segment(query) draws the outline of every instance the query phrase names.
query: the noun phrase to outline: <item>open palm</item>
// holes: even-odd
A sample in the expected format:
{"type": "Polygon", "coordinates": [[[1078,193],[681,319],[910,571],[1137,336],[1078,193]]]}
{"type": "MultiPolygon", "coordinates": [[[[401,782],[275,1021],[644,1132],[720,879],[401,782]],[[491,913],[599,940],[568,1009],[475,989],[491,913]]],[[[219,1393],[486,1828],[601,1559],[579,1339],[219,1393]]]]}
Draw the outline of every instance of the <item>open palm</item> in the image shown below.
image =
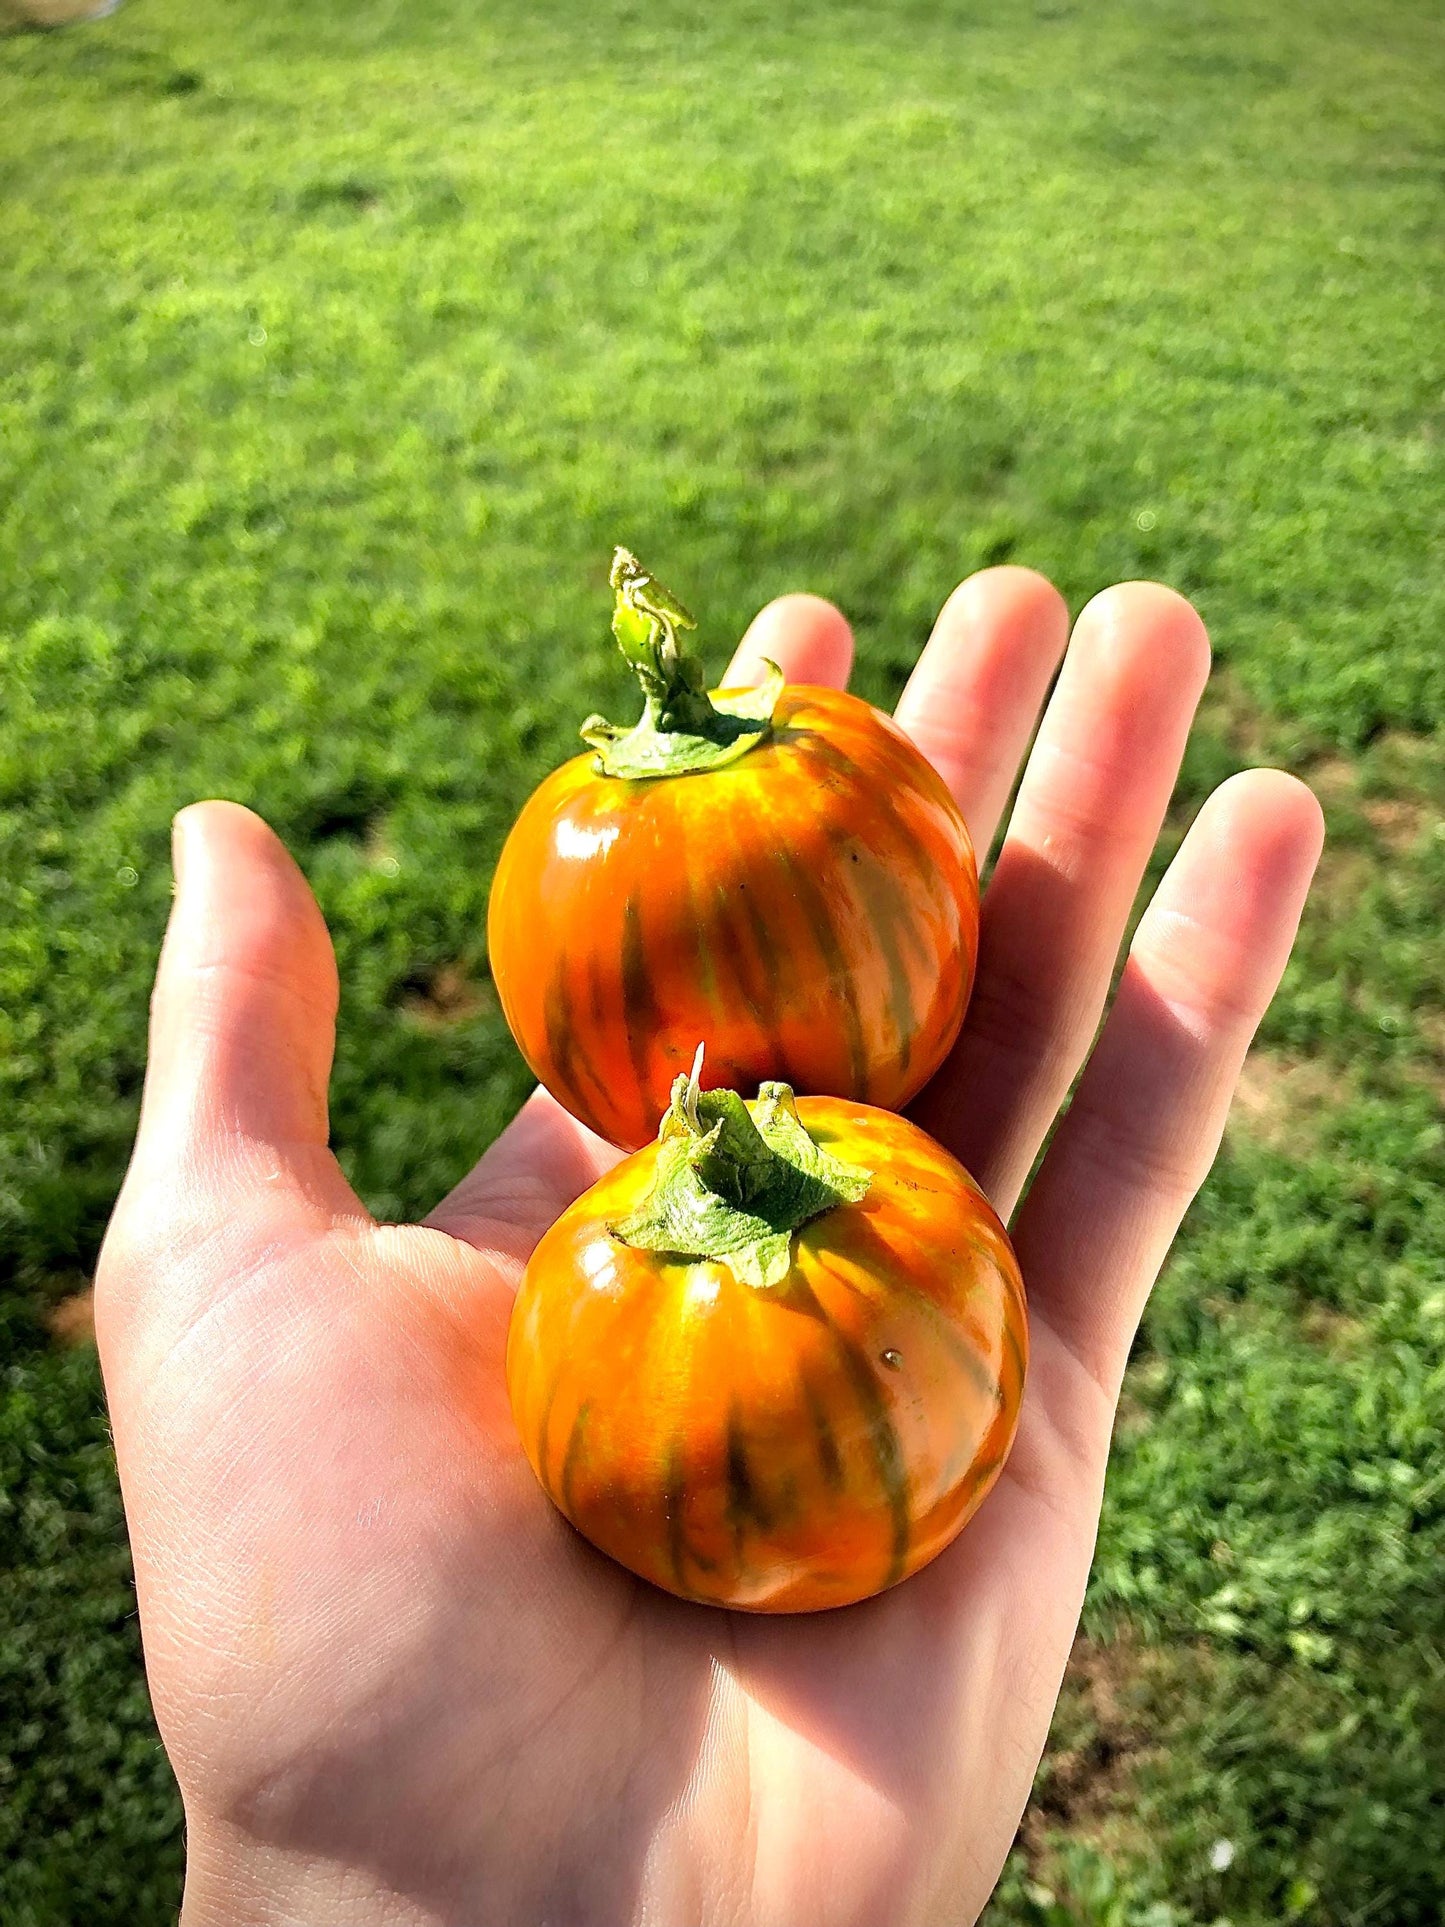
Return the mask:
{"type": "MultiPolygon", "coordinates": [[[[953,789],[981,850],[989,845],[1062,657],[985,900],[979,979],[963,1038],[915,1109],[1009,1215],[1081,1064],[1088,1067],[1012,1227],[1031,1302],[1032,1367],[1017,1446],[996,1489],[958,1542],[919,1576],[868,1604],[814,1617],[750,1617],[689,1605],[650,1590],[591,1551],[549,1507],[520,1454],[506,1403],[502,1355],[512,1292],[535,1237],[616,1155],[540,1093],[424,1226],[377,1225],[329,1154],[326,1101],[338,991],[330,944],[309,889],[270,830],[234,804],[200,804],[177,819],[178,895],[158,977],[142,1130],[97,1279],[97,1322],[135,1558],[150,1686],[189,1820],[186,1927],[269,1922],[554,1927],[871,1927],[972,1921],[997,1879],[1041,1750],[1083,1596],[1119,1379],[1142,1306],[1185,1207],[1210,1167],[1244,1051],[1282,971],[1321,841],[1319,810],[1305,788],[1275,771],[1235,777],[1207,802],[1138,928],[1108,1021],[1093,1041],[1131,905],[1157,836],[1209,660],[1203,628],[1186,602],[1153,584],[1109,589],[1068,629],[1058,594],[1027,570],[975,575],[947,604],[897,712],[953,789]]],[[[852,650],[843,617],[812,597],[788,597],[764,610],[743,642],[732,680],[774,657],[795,681],[843,682],[852,650]]]]}

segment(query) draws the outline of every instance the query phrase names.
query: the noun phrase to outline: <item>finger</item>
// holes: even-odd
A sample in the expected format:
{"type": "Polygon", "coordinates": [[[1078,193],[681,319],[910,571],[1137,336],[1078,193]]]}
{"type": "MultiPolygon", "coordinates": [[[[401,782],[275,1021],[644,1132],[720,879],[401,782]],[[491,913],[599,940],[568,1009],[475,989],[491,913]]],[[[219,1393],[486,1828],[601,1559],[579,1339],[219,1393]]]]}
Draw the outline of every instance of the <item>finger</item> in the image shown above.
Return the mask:
{"type": "Polygon", "coordinates": [[[206,802],[181,811],[173,828],[176,896],[161,956],[152,1003],[150,1053],[134,1166],[142,1173],[172,1173],[181,1163],[216,1176],[245,1146],[261,1151],[274,1183],[299,1164],[311,1175],[328,1142],[327,1088],[334,1046],[339,984],[328,932],[308,885],[279,839],[259,817],[233,802],[206,802]]]}
{"type": "Polygon", "coordinates": [[[847,620],[832,603],[811,594],[795,593],[778,598],[763,608],[746,631],[724,676],[722,686],[747,686],[762,680],[766,660],[778,663],[789,681],[845,688],[853,660],[853,639],[847,620]]]}
{"type": "Polygon", "coordinates": [[[539,1088],[467,1175],[426,1218],[426,1224],[479,1247],[504,1251],[523,1261],[540,1235],[570,1203],[618,1161],[620,1152],[575,1119],[547,1092],[539,1088]]]}
{"type": "Polygon", "coordinates": [[[1068,638],[1068,607],[1054,586],[1034,571],[1011,566],[983,570],[964,581],[949,598],[899,701],[895,716],[943,777],[963,813],[981,860],[987,853],[1068,638]]]}
{"type": "Polygon", "coordinates": [[[126,1386],[141,1382],[197,1322],[295,1241],[344,1222],[369,1222],[327,1147],[326,1088],[334,1042],[338,982],[329,937],[309,888],[279,840],[259,818],[234,803],[209,802],[182,811],[173,829],[177,889],[152,1001],[150,1054],[136,1150],[106,1238],[96,1276],[97,1335],[111,1400],[124,1402],[126,1386]]]}
{"type": "Polygon", "coordinates": [[[1033,751],[983,905],[977,983],[960,1042],[918,1106],[921,1119],[971,1171],[1006,1218],[1093,1036],[1135,895],[1160,829],[1210,662],[1202,621],[1186,601],[1161,585],[1134,582],[1102,592],[1080,615],[1033,751]]]}
{"type": "Polygon", "coordinates": [[[1230,779],[1207,801],[1139,924],[1108,1022],[1017,1221],[1015,1240],[1034,1316],[1045,1320],[1108,1392],[1117,1387],[1145,1301],[1185,1210],[1212,1166],[1245,1053],[1283,973],[1323,841],[1323,814],[1308,788],[1280,771],[1255,770],[1230,779]]]}

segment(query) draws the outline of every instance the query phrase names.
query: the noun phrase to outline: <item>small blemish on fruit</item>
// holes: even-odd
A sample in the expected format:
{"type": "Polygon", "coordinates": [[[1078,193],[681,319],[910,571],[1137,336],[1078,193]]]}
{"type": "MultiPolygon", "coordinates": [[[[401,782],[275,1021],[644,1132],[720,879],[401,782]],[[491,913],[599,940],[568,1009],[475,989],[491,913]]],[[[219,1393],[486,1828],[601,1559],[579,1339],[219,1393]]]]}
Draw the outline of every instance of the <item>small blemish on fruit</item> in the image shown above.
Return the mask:
{"type": "Polygon", "coordinates": [[[882,1363],[890,1369],[896,1371],[902,1368],[903,1361],[901,1353],[893,1348],[887,1348],[881,1355],[882,1363]]]}

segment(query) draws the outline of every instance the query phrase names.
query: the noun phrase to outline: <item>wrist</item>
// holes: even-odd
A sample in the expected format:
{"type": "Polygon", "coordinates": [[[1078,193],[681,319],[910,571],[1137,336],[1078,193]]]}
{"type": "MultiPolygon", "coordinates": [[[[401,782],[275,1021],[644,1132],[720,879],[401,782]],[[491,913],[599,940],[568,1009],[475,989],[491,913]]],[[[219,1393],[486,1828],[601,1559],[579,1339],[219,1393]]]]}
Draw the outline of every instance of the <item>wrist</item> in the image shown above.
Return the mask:
{"type": "Polygon", "coordinates": [[[229,1828],[206,1824],[188,1827],[185,1887],[179,1927],[440,1927],[441,1917],[426,1905],[418,1905],[361,1866],[344,1865],[324,1856],[263,1846],[229,1828]]]}

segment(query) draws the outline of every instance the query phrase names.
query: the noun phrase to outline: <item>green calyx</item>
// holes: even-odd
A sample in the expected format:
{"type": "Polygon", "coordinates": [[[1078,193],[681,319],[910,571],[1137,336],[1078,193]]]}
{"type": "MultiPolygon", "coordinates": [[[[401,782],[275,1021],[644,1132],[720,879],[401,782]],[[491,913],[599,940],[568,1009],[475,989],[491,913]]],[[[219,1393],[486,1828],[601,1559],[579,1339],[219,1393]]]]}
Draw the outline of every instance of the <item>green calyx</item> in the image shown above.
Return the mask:
{"type": "Polygon", "coordinates": [[[683,1259],[722,1261],[746,1284],[764,1288],[782,1283],[792,1267],[792,1234],[803,1224],[842,1203],[859,1201],[869,1189],[872,1173],[835,1158],[814,1141],[798,1116],[792,1089],[786,1083],[764,1083],[751,1104],[731,1090],[700,1091],[702,1051],[700,1047],[691,1073],[678,1075],[660,1128],[656,1175],[651,1191],[637,1212],[609,1230],[622,1244],[683,1259]]]}
{"type": "Polygon", "coordinates": [[[767,680],[755,689],[707,692],[697,667],[680,648],[679,631],[696,628],[694,617],[624,548],[615,550],[610,579],[616,597],[611,627],[623,654],[638,676],[644,695],[644,713],[636,724],[625,730],[596,715],[586,720],[579,734],[597,753],[603,774],[632,780],[681,775],[715,769],[737,760],[767,735],[784,681],[783,672],[773,663],[767,680]]]}

